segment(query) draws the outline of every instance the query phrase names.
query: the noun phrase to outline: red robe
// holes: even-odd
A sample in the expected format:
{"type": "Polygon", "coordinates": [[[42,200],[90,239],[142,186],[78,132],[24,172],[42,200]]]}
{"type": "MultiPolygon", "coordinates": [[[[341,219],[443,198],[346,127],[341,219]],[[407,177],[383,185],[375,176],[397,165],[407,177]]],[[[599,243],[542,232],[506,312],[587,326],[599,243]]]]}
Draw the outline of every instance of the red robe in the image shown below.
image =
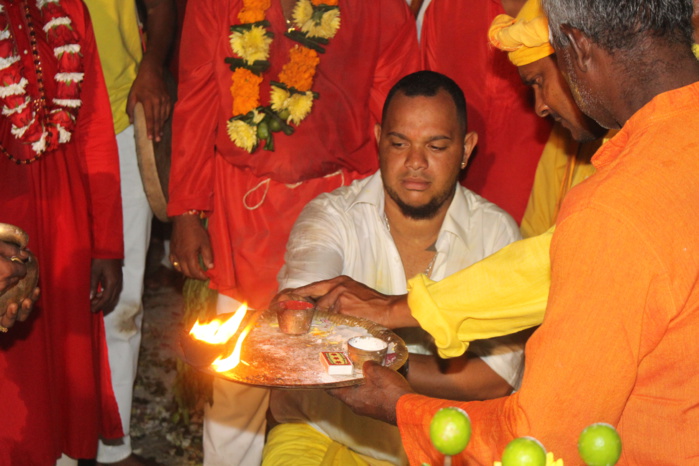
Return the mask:
{"type": "MultiPolygon", "coordinates": [[[[89,298],[91,259],[96,258],[123,258],[122,225],[118,157],[109,104],[90,23],[82,3],[76,0],[60,0],[80,37],[85,70],[81,96],[82,103],[72,140],[30,165],[17,165],[0,153],[0,221],[17,225],[30,236],[29,247],[38,258],[42,295],[28,321],[16,324],[7,334],[0,334],[0,398],[4,404],[0,426],[0,465],[49,465],[63,453],[75,458],[95,457],[98,435],[112,438],[121,436],[121,425],[110,383],[102,314],[91,314],[89,298]]],[[[26,33],[23,2],[3,2],[22,58],[30,96],[38,96],[31,48],[26,33]]],[[[33,1],[29,1],[39,46],[47,99],[55,95],[56,60],[41,28],[43,23],[33,1]]],[[[30,148],[13,137],[6,117],[0,116],[0,144],[11,154],[25,158],[31,157],[30,148]]]]}
{"type": "MultiPolygon", "coordinates": [[[[178,100],[174,113],[169,215],[178,215],[192,208],[210,212],[209,227],[215,266],[209,273],[214,288],[256,308],[265,307],[277,289],[276,276],[281,266],[290,228],[304,205],[316,196],[374,172],[379,167],[373,127],[380,119],[384,98],[390,88],[399,78],[417,69],[418,59],[415,24],[404,0],[340,1],[341,27],[320,58],[312,89],[319,94],[312,111],[291,136],[275,133],[275,152],[260,150],[251,154],[233,145],[226,132],[226,121],[232,117],[231,71],[223,59],[233,55],[229,42],[230,26],[237,23],[242,1],[189,0],[182,34],[178,100]]],[[[295,43],[284,36],[286,25],[279,2],[274,0],[267,14],[274,37],[270,53],[271,69],[265,73],[260,95],[263,106],[269,102],[269,79],[277,80],[279,70],[288,60],[288,51],[295,43]]]]}
{"type": "Polygon", "coordinates": [[[516,68],[507,58],[507,54],[489,45],[487,31],[494,17],[505,12],[499,0],[466,1],[462,0],[433,0],[425,12],[421,41],[421,54],[425,68],[443,73],[455,80],[464,91],[467,101],[469,129],[477,132],[479,136],[478,146],[471,158],[463,184],[504,209],[520,223],[529,197],[537,164],[549,135],[551,124],[535,114],[530,90],[522,83],[516,68]]]}

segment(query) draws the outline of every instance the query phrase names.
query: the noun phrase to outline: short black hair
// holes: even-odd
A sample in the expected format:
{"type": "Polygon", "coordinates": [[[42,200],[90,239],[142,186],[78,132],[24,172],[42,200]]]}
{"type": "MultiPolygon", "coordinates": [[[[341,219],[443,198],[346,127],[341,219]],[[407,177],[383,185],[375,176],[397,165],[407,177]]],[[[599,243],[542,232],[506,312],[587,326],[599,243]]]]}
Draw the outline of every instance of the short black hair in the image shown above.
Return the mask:
{"type": "Polygon", "coordinates": [[[693,11],[692,0],[606,0],[543,0],[543,6],[547,15],[554,46],[564,47],[569,45],[569,40],[560,32],[560,25],[566,24],[579,30],[608,52],[630,49],[640,37],[648,36],[662,38],[669,42],[691,46],[693,29],[691,20],[693,11]]]}
{"type": "Polygon", "coordinates": [[[457,113],[457,117],[465,135],[467,127],[467,121],[466,100],[463,92],[457,83],[445,75],[438,72],[423,70],[405,76],[398,81],[390,90],[387,96],[383,107],[382,116],[382,120],[385,120],[389,105],[395,95],[399,92],[409,97],[421,96],[434,97],[441,90],[446,91],[451,97],[455,105],[457,113]]]}

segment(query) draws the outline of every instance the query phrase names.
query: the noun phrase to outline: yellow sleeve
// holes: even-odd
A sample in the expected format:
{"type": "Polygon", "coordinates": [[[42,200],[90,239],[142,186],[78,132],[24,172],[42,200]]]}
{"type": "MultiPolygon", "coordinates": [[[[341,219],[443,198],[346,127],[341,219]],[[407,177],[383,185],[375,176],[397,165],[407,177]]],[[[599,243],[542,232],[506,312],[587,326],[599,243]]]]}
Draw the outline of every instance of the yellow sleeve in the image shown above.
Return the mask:
{"type": "Polygon", "coordinates": [[[536,170],[534,182],[527,206],[521,222],[520,230],[523,237],[527,238],[538,235],[543,233],[554,225],[557,213],[557,205],[561,190],[561,186],[565,173],[569,157],[574,156],[576,145],[571,139],[567,130],[563,128],[560,124],[556,123],[553,128],[543,151],[536,170]]]}
{"type": "Polygon", "coordinates": [[[542,322],[547,302],[550,283],[550,266],[549,249],[554,227],[541,235],[515,242],[483,260],[438,282],[432,281],[424,275],[419,275],[408,282],[408,303],[412,314],[424,329],[434,337],[440,356],[447,358],[456,357],[464,353],[471,341],[505,335],[538,325],[542,322]]]}

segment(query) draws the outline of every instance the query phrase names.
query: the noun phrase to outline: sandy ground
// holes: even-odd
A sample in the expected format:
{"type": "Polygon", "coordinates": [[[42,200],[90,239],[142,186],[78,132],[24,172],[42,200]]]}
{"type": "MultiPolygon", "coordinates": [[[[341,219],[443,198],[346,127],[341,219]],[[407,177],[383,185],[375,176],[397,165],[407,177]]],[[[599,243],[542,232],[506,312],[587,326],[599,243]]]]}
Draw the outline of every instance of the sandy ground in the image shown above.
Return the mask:
{"type": "Polygon", "coordinates": [[[132,412],[131,433],[134,452],[144,457],[153,459],[161,464],[174,466],[197,465],[202,463],[202,409],[193,412],[187,425],[180,421],[174,398],[173,387],[176,374],[176,355],[174,349],[177,335],[180,330],[183,310],[181,284],[157,264],[162,256],[162,248],[157,242],[151,245],[144,298],[144,310],[143,333],[132,412]]]}

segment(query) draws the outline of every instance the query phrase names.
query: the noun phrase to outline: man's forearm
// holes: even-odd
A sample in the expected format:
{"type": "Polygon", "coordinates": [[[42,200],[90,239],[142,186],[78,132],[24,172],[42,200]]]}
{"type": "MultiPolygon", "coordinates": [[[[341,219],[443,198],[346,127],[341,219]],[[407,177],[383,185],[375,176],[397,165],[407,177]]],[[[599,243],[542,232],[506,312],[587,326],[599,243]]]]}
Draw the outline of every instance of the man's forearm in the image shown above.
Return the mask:
{"type": "Polygon", "coordinates": [[[146,49],[142,60],[153,65],[164,66],[167,59],[170,48],[174,38],[176,19],[175,8],[173,0],[143,0],[147,11],[146,26],[147,36],[146,45],[146,49]]]}
{"type": "Polygon", "coordinates": [[[407,295],[402,295],[398,296],[394,296],[390,298],[389,311],[384,322],[380,323],[388,328],[420,327],[419,322],[412,316],[410,308],[408,305],[407,295]]]}
{"type": "Polygon", "coordinates": [[[474,356],[463,356],[446,360],[443,360],[431,355],[411,354],[409,358],[409,367],[408,380],[417,393],[433,397],[463,401],[482,400],[495,398],[508,395],[512,392],[512,386],[481,359],[474,356]]]}

